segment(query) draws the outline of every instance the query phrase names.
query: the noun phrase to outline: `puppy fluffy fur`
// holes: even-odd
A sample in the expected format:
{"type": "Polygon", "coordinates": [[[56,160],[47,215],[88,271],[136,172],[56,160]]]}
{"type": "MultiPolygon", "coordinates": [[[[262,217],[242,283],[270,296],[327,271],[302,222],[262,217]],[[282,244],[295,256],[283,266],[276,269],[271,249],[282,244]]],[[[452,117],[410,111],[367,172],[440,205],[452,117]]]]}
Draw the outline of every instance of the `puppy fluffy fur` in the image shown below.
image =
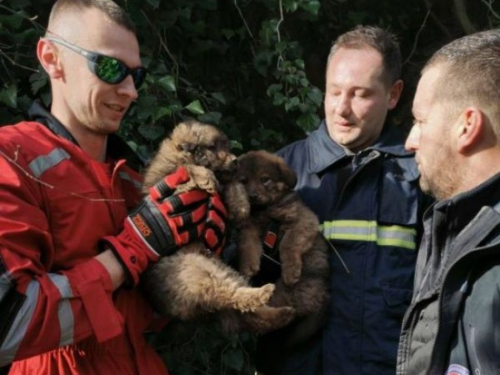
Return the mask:
{"type": "MultiPolygon", "coordinates": [[[[282,158],[264,151],[252,151],[238,157],[238,180],[242,182],[249,197],[251,205],[251,215],[241,226],[238,243],[239,270],[244,275],[255,279],[260,276],[261,264],[264,260],[262,243],[270,222],[275,221],[279,223],[278,245],[279,261],[281,265],[281,274],[276,281],[276,288],[267,305],[271,308],[293,307],[295,321],[300,320],[300,324],[295,324],[294,330],[287,338],[288,344],[303,340],[322,324],[322,315],[326,310],[326,304],[328,297],[328,283],[329,267],[327,257],[328,245],[319,231],[319,223],[315,214],[305,206],[293,189],[296,183],[296,175],[286,164],[282,158]]],[[[252,316],[248,325],[254,324],[252,316]]]]}
{"type": "MultiPolygon", "coordinates": [[[[263,306],[271,296],[274,290],[274,284],[267,284],[255,289],[249,285],[247,279],[215,257],[207,257],[205,247],[200,241],[187,245],[171,256],[161,258],[157,263],[151,265],[142,277],[142,284],[146,295],[158,312],[166,316],[189,319],[208,312],[231,309],[243,312],[251,312],[263,306]]],[[[198,188],[213,192],[222,187],[224,200],[230,216],[240,220],[248,215],[250,207],[243,186],[239,183],[230,180],[235,171],[235,157],[229,152],[229,143],[227,137],[215,127],[197,122],[182,123],[175,127],[170,137],[164,140],[145,174],[144,192],[180,166],[186,167],[191,177],[190,181],[179,187],[178,192],[198,188]],[[219,188],[218,179],[223,185],[219,188]]]]}

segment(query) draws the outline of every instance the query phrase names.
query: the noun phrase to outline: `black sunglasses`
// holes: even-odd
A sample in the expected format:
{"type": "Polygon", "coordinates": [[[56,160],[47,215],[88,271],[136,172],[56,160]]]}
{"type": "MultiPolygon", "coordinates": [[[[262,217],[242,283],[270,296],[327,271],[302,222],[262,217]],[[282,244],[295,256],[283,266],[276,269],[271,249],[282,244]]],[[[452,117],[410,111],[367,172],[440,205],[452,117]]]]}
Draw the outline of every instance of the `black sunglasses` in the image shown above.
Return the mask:
{"type": "Polygon", "coordinates": [[[87,59],[90,71],[96,75],[101,80],[109,84],[117,84],[125,80],[128,75],[131,74],[136,89],[139,89],[144,82],[147,72],[146,67],[139,67],[131,69],[124,63],[118,59],[90,51],[86,50],[61,39],[50,37],[46,37],[46,39],[64,46],[81,55],[87,59]]]}

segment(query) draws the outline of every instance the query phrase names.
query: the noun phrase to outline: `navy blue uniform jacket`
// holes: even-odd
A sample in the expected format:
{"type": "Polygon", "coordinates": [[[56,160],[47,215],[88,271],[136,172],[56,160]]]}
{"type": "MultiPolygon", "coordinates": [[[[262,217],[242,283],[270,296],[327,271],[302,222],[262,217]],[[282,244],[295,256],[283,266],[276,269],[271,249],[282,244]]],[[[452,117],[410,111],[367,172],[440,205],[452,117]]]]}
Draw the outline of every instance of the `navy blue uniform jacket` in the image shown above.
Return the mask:
{"type": "Polygon", "coordinates": [[[319,217],[322,232],[336,249],[347,267],[348,272],[334,251],[330,252],[331,276],[330,282],[331,298],[326,326],[316,342],[308,344],[305,349],[288,357],[284,363],[275,362],[275,374],[292,375],[334,374],[359,375],[395,374],[397,347],[403,315],[411,299],[415,264],[418,246],[420,214],[427,199],[423,199],[418,186],[419,173],[414,160],[414,155],[404,150],[404,136],[397,128],[386,126],[377,142],[363,151],[350,155],[328,136],[325,121],[304,140],[293,143],[278,152],[298,175],[298,182],[296,188],[303,200],[319,217]]]}

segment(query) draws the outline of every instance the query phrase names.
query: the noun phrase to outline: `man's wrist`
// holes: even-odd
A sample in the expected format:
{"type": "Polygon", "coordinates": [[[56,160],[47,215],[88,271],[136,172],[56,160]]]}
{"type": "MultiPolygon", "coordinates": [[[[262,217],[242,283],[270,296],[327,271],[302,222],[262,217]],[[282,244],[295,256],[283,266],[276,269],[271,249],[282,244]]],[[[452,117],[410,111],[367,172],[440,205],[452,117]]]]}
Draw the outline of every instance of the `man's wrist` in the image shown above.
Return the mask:
{"type": "Polygon", "coordinates": [[[122,285],[126,278],[125,270],[120,261],[118,257],[115,256],[110,248],[106,249],[94,258],[99,261],[108,272],[113,286],[113,290],[115,290],[121,285],[122,285]]]}

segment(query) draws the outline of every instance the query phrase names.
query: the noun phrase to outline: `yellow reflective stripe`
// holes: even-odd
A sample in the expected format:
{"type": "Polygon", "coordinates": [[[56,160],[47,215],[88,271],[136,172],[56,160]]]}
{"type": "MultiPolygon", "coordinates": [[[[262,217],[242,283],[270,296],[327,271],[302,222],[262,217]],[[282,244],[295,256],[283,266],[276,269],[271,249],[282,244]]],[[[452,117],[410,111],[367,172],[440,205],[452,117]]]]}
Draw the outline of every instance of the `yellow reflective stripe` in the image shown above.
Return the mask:
{"type": "Polygon", "coordinates": [[[416,249],[415,237],[417,233],[415,229],[396,225],[384,226],[378,226],[377,221],[347,220],[338,220],[324,223],[320,225],[320,231],[324,234],[327,239],[359,241],[375,242],[379,245],[386,246],[394,246],[406,248],[412,250],[416,249]]]}
{"type": "Polygon", "coordinates": [[[416,230],[412,228],[409,228],[396,225],[389,226],[380,226],[378,231],[379,235],[377,240],[377,244],[384,246],[397,246],[414,250],[416,249],[415,237],[416,235],[416,230]]]}
{"type": "Polygon", "coordinates": [[[377,239],[377,244],[383,246],[393,246],[405,248],[411,250],[415,250],[416,246],[415,242],[410,242],[402,240],[392,239],[379,239],[378,241],[377,239]]]}

